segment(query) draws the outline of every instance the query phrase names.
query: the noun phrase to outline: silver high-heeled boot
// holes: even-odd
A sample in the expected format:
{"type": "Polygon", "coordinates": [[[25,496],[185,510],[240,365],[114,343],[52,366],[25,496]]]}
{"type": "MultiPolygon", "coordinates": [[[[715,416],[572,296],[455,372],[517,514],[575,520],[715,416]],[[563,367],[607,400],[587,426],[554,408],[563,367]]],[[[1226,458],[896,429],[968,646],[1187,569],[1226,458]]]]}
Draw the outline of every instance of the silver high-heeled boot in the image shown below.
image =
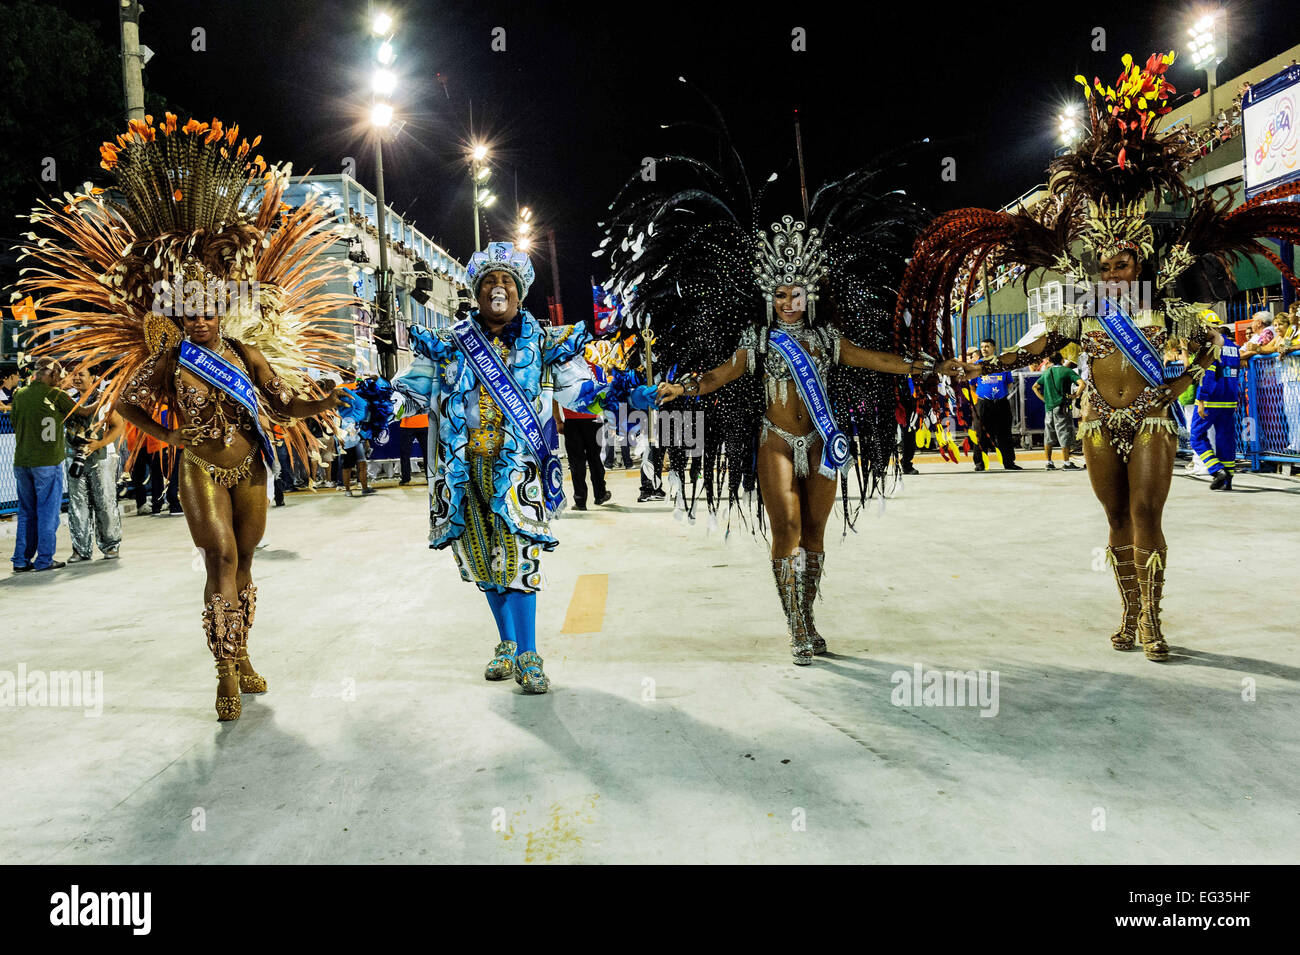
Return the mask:
{"type": "Polygon", "coordinates": [[[828,652],[827,644],[816,629],[814,621],[814,605],[819,592],[819,587],[824,565],[824,552],[805,551],[804,588],[804,615],[814,654],[820,655],[828,652]]]}
{"type": "Polygon", "coordinates": [[[793,662],[797,665],[809,665],[812,661],[814,653],[812,640],[808,630],[805,614],[805,573],[801,556],[797,554],[788,557],[771,560],[776,585],[787,619],[793,662]]]}

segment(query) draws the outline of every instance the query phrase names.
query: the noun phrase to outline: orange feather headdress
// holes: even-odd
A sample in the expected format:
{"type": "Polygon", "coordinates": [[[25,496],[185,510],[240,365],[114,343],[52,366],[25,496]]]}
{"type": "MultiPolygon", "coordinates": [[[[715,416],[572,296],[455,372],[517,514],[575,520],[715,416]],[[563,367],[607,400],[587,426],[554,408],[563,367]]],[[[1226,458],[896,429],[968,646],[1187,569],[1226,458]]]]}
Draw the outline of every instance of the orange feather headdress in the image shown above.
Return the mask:
{"type": "Polygon", "coordinates": [[[269,166],[255,150],[262,137],[240,140],[238,127],[191,119],[183,125],[169,112],[158,126],[150,115],[101,148],[101,166],[114,175],[115,191],[98,188],[64,196],[64,203],[42,201],[30,214],[33,229],[18,248],[25,265],[17,287],[35,299],[37,333],[50,335],[34,352],[57,354],[68,367],[98,370],[100,381],[109,380],[100,400],[109,405],[152,354],[180,340],[181,320],[159,305],[175,282],[244,283],[251,292],[222,319],[222,334],[262,350],[276,374],[297,391],[312,391],[307,369],[337,370],[330,358],[344,338],[332,329],[332,314],[356,301],[353,296],[325,290],[341,268],[323,257],[335,239],[332,211],[315,196],[294,209],[282,202],[291,167],[269,166]]]}

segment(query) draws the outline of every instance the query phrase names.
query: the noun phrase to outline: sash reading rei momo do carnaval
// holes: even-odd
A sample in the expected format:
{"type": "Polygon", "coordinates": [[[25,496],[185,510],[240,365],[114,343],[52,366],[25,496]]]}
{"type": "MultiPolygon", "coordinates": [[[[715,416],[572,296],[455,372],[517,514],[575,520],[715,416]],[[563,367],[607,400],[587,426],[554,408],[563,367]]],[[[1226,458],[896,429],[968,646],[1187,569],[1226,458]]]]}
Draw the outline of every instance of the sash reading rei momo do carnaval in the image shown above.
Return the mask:
{"type": "Polygon", "coordinates": [[[263,430],[259,419],[255,387],[240,369],[211,350],[187,341],[182,341],[180,345],[179,360],[180,365],[210,385],[219,389],[231,397],[248,412],[260,440],[260,448],[264,463],[269,467],[274,467],[274,456],[271,444],[263,430]]]}
{"type": "Polygon", "coordinates": [[[831,477],[848,463],[849,456],[848,438],[838,428],[834,420],[826,390],[809,355],[789,334],[777,328],[769,332],[769,341],[789,365],[802,398],[822,439],[823,451],[820,469],[823,476],[831,477]]]}
{"type": "Polygon", "coordinates": [[[495,402],[512,425],[517,436],[523,439],[541,469],[547,511],[553,512],[563,504],[563,473],[559,459],[551,453],[545,438],[542,425],[530,399],[523,393],[496,351],[490,344],[472,319],[466,319],[452,327],[452,331],[464,353],[468,357],[481,386],[487,389],[495,402]]]}
{"type": "Polygon", "coordinates": [[[1150,385],[1157,387],[1164,383],[1164,366],[1160,356],[1145,334],[1140,331],[1131,317],[1113,300],[1107,299],[1102,304],[1098,318],[1109,336],[1126,358],[1139,372],[1150,385]]]}

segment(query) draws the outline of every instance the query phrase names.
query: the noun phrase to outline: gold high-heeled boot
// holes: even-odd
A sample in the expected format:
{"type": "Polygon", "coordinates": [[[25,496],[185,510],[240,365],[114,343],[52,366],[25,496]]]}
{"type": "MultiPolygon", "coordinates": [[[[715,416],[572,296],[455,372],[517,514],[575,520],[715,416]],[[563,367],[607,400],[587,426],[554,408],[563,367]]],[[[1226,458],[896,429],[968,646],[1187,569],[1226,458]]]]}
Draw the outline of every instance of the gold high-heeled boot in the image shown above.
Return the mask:
{"type": "Polygon", "coordinates": [[[247,641],[251,633],[255,614],[257,595],[257,588],[250,582],[239,593],[240,606],[244,616],[244,643],[240,655],[237,659],[239,674],[240,688],[243,693],[253,694],[266,692],[268,688],[267,680],[254,670],[249,659],[247,649],[247,641]]]}
{"type": "Polygon", "coordinates": [[[239,719],[242,712],[242,705],[239,693],[237,659],[242,645],[244,624],[242,611],[234,610],[228,600],[220,594],[214,594],[203,610],[203,626],[209,649],[214,656],[218,678],[218,687],[215,706],[219,721],[231,721],[239,719]],[[222,694],[223,682],[227,691],[234,690],[234,694],[222,694]],[[232,686],[229,680],[233,677],[235,681],[232,686]]]}
{"type": "Polygon", "coordinates": [[[803,666],[811,664],[814,655],[812,641],[808,631],[804,614],[804,573],[800,556],[796,555],[772,560],[772,566],[777,589],[786,615],[793,663],[803,666]]]}
{"type": "Polygon", "coordinates": [[[824,564],[824,552],[805,551],[804,588],[804,611],[805,625],[811,640],[813,653],[819,655],[827,653],[828,649],[825,641],[816,629],[814,621],[814,605],[819,592],[819,586],[824,564]]]}
{"type": "Polygon", "coordinates": [[[1161,631],[1159,606],[1163,589],[1165,560],[1168,548],[1149,550],[1134,547],[1142,605],[1137,630],[1138,639],[1147,658],[1157,662],[1167,660],[1169,656],[1169,648],[1161,631]]]}
{"type": "Polygon", "coordinates": [[[1119,629],[1114,632],[1110,639],[1114,649],[1122,651],[1134,650],[1142,601],[1134,555],[1134,544],[1111,546],[1107,548],[1107,561],[1113,569],[1117,585],[1121,596],[1123,617],[1119,629]]]}

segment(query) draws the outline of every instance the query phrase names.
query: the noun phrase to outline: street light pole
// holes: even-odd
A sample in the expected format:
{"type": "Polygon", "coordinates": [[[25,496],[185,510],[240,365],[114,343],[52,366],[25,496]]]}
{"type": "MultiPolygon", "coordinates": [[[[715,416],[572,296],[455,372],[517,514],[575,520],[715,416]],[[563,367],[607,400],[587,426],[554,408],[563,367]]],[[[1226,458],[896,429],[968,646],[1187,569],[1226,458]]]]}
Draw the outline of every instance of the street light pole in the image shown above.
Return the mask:
{"type": "Polygon", "coordinates": [[[481,249],[480,226],[480,206],[479,167],[477,158],[471,158],[471,176],[472,202],[474,221],[474,247],[476,251],[481,249]]]}
{"type": "Polygon", "coordinates": [[[388,262],[382,141],[383,136],[381,127],[376,129],[377,199],[377,227],[379,234],[379,263],[377,297],[378,319],[376,333],[384,347],[380,347],[381,375],[390,381],[396,372],[395,337],[395,323],[392,306],[392,285],[388,262]]]}
{"type": "Polygon", "coordinates": [[[121,0],[119,8],[122,53],[123,85],[127,120],[144,121],[145,109],[142,76],[143,55],[139,42],[139,20],[141,9],[138,0],[121,0]]]}
{"type": "Polygon", "coordinates": [[[1222,38],[1218,30],[1217,22],[1223,15],[1221,10],[1209,13],[1199,19],[1188,31],[1190,39],[1188,46],[1189,51],[1192,56],[1194,68],[1202,69],[1206,72],[1209,103],[1210,122],[1216,119],[1215,90],[1217,83],[1217,65],[1223,61],[1226,52],[1221,44],[1222,38]]]}
{"type": "Polygon", "coordinates": [[[472,196],[472,206],[474,214],[474,242],[476,251],[481,248],[480,225],[480,210],[490,207],[497,197],[488,193],[485,184],[492,174],[488,163],[489,149],[486,144],[479,142],[472,145],[469,153],[472,196]]]}
{"type": "Polygon", "coordinates": [[[556,314],[563,322],[561,290],[560,286],[555,233],[554,228],[547,228],[548,243],[550,247],[550,253],[552,276],[552,281],[556,306],[556,314]]]}
{"type": "Polygon", "coordinates": [[[392,44],[392,16],[382,12],[375,15],[371,24],[372,33],[382,41],[375,54],[380,68],[374,73],[371,119],[375,132],[377,195],[376,217],[379,261],[377,275],[375,336],[381,375],[390,381],[397,372],[396,329],[392,276],[389,268],[382,144],[385,130],[392,122],[393,114],[391,99],[397,81],[391,69],[395,56],[392,44]]]}

